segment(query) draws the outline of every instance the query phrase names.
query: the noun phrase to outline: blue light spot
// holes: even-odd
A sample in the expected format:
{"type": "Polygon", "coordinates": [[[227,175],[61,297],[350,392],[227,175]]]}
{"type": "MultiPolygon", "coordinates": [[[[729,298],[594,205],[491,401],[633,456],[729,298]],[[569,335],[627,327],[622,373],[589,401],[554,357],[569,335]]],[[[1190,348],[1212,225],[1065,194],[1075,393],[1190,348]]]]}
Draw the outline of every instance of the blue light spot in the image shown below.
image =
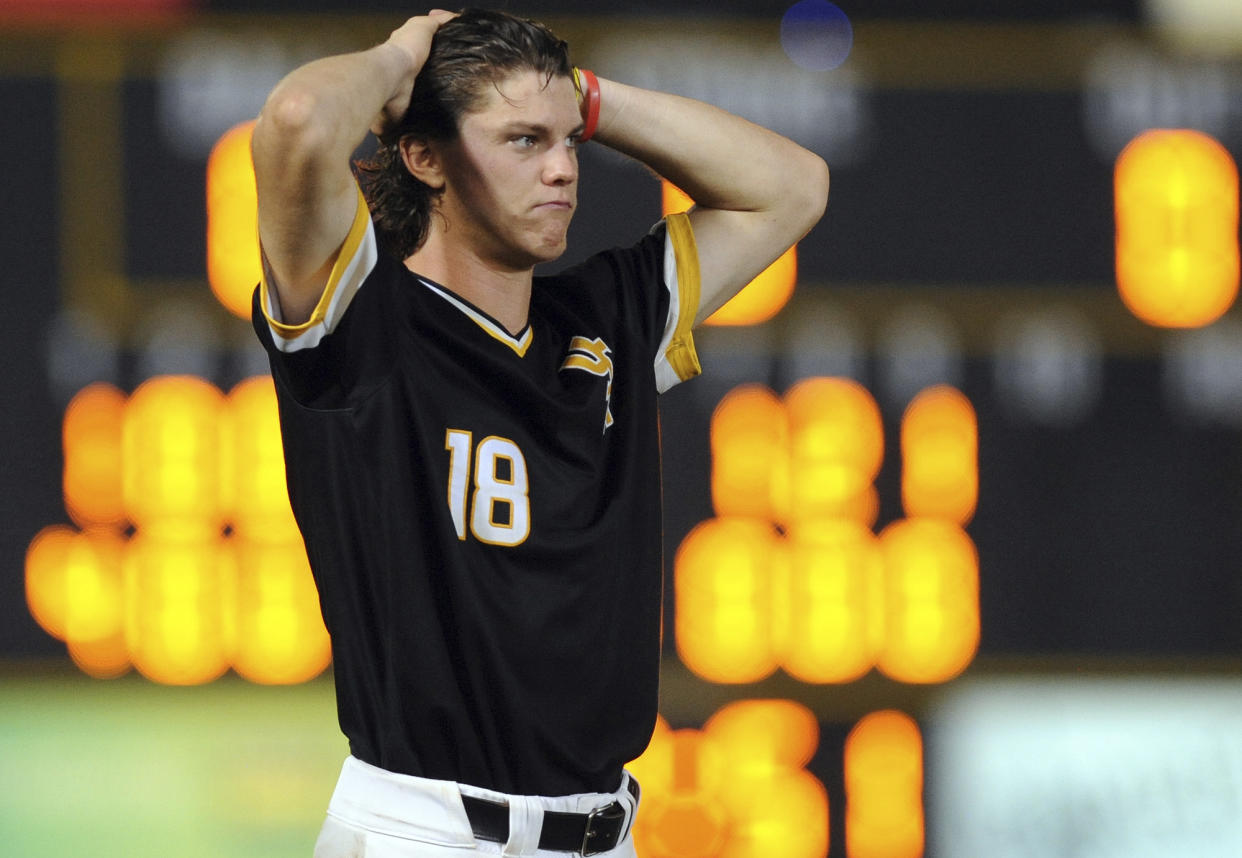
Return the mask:
{"type": "Polygon", "coordinates": [[[848,17],[837,5],[826,0],[801,0],[788,9],[782,18],[780,32],[781,44],[788,57],[800,67],[814,71],[824,71],[836,68],[847,59],[853,44],[853,29],[848,17]]]}

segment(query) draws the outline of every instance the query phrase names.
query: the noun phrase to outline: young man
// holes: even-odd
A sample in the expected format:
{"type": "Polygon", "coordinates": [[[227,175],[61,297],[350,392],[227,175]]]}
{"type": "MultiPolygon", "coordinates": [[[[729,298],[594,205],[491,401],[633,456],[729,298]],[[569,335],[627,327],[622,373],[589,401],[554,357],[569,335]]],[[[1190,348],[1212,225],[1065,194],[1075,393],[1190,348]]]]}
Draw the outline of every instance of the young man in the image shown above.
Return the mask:
{"type": "Polygon", "coordinates": [[[644,750],[656,718],[661,586],[658,392],[699,372],[690,330],[809,230],[825,209],[829,174],[820,158],[779,136],[699,102],[626,86],[571,69],[565,45],[541,26],[501,13],[436,11],[407,21],[381,46],[295,69],[271,94],[255,129],[253,144],[265,277],[256,293],[255,328],[270,355],[279,401],[291,501],[307,547],[332,641],[340,723],[351,747],[315,852],[317,856],[634,855],[629,834],[639,790],[622,766],[644,750]],[[576,203],[578,142],[591,131],[598,142],[640,160],[690,194],[699,204],[687,215],[670,216],[633,247],[601,253],[554,277],[532,278],[533,266],[561,256],[576,203]],[[370,126],[381,138],[379,154],[364,170],[370,206],[361,196],[349,159],[370,126]]]}

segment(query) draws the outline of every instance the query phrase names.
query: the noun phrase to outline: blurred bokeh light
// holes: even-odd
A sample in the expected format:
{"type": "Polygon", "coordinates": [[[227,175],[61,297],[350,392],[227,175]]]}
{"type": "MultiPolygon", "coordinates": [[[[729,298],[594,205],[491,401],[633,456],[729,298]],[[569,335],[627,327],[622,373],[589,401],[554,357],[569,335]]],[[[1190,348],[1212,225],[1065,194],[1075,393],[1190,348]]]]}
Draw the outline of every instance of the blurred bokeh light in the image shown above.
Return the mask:
{"type": "Polygon", "coordinates": [[[782,47],[791,60],[802,68],[813,71],[826,71],[836,68],[846,61],[853,46],[854,33],[849,17],[837,5],[826,0],[800,0],[787,10],[781,20],[780,35],[782,47]]]}
{"type": "Polygon", "coordinates": [[[1128,308],[1142,321],[1165,327],[1199,327],[1215,321],[1232,306],[1239,288],[1239,182],[1237,166],[1229,152],[1210,136],[1191,130],[1151,130],[1134,139],[1118,157],[1115,170],[1116,206],[1116,272],[1118,289],[1128,308]]]}

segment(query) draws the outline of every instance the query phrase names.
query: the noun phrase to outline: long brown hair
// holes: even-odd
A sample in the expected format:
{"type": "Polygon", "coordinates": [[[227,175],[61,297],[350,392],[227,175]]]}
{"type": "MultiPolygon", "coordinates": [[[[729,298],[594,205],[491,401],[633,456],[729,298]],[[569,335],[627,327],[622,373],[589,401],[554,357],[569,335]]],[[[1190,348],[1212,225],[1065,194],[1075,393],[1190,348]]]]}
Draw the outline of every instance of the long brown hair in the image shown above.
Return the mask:
{"type": "Polygon", "coordinates": [[[409,172],[402,160],[398,142],[409,135],[428,141],[447,142],[457,139],[462,115],[480,107],[486,89],[516,71],[533,70],[550,78],[572,75],[567,45],[543,25],[499,11],[468,9],[439,28],[433,39],[429,57],[416,78],[408,109],[400,123],[382,136],[374,156],[357,162],[361,183],[383,245],[403,260],[417,250],[427,239],[435,198],[442,192],[425,185],[409,172]]]}

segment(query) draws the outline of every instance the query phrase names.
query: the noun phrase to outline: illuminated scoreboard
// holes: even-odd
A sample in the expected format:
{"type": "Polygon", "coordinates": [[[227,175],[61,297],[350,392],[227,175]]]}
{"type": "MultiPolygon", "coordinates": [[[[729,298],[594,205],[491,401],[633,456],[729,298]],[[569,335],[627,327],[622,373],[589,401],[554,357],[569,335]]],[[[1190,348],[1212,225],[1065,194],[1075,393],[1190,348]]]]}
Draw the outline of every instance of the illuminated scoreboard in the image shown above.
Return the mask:
{"type": "MultiPolygon", "coordinates": [[[[955,841],[935,837],[936,814],[968,795],[1002,810],[1014,784],[992,764],[1016,734],[991,714],[1020,715],[1026,686],[990,697],[985,681],[1016,663],[1054,670],[1076,656],[1233,657],[1242,645],[1236,559],[1242,552],[1242,325],[1238,321],[1238,128],[1194,112],[1194,98],[1135,113],[1134,68],[1163,69],[1149,95],[1191,87],[1195,75],[1132,41],[1070,26],[1059,32],[859,25],[856,58],[832,71],[807,72],[737,21],[692,35],[599,27],[579,19],[560,28],[600,72],[646,86],[670,82],[785,132],[824,154],[835,172],[826,219],[713,317],[697,336],[705,376],[666,395],[663,410],[667,564],[662,713],[650,748],[632,767],[644,784],[644,814],[635,835],[642,858],[774,856],[904,858],[990,840],[968,826],[955,841]],[[972,737],[950,723],[959,710],[990,751],[972,756],[972,737]],[[1040,69],[1004,56],[1055,56],[1040,69]]],[[[15,650],[66,653],[82,672],[103,679],[134,671],[157,684],[207,684],[231,671],[255,683],[306,683],[329,669],[329,648],[304,551],[287,504],[272,381],[246,319],[258,265],[248,121],[307,35],[285,24],[227,33],[208,26],[183,33],[50,41],[46,71],[64,115],[52,112],[63,184],[49,231],[60,237],[57,285],[22,300],[46,300],[48,368],[25,388],[44,424],[13,434],[14,450],[57,449],[19,518],[13,627],[32,630],[15,650]]],[[[574,254],[636,238],[656,219],[693,201],[596,147],[586,146],[574,254]]],[[[1073,762],[1062,732],[1038,733],[1048,720],[1029,726],[1061,768],[1079,773],[1084,797],[1110,786],[1073,762]]],[[[389,22],[360,21],[347,31],[311,27],[317,55],[367,42],[389,22]]],[[[1055,698],[1114,715],[1127,697],[1055,698]]],[[[1228,90],[1234,66],[1206,63],[1198,72],[1228,90]]],[[[445,456],[483,455],[448,438],[445,456]]],[[[1187,771],[1153,750],[1153,769],[1187,771]]],[[[1036,752],[1018,759],[1026,772],[1040,771],[1036,752]]]]}

